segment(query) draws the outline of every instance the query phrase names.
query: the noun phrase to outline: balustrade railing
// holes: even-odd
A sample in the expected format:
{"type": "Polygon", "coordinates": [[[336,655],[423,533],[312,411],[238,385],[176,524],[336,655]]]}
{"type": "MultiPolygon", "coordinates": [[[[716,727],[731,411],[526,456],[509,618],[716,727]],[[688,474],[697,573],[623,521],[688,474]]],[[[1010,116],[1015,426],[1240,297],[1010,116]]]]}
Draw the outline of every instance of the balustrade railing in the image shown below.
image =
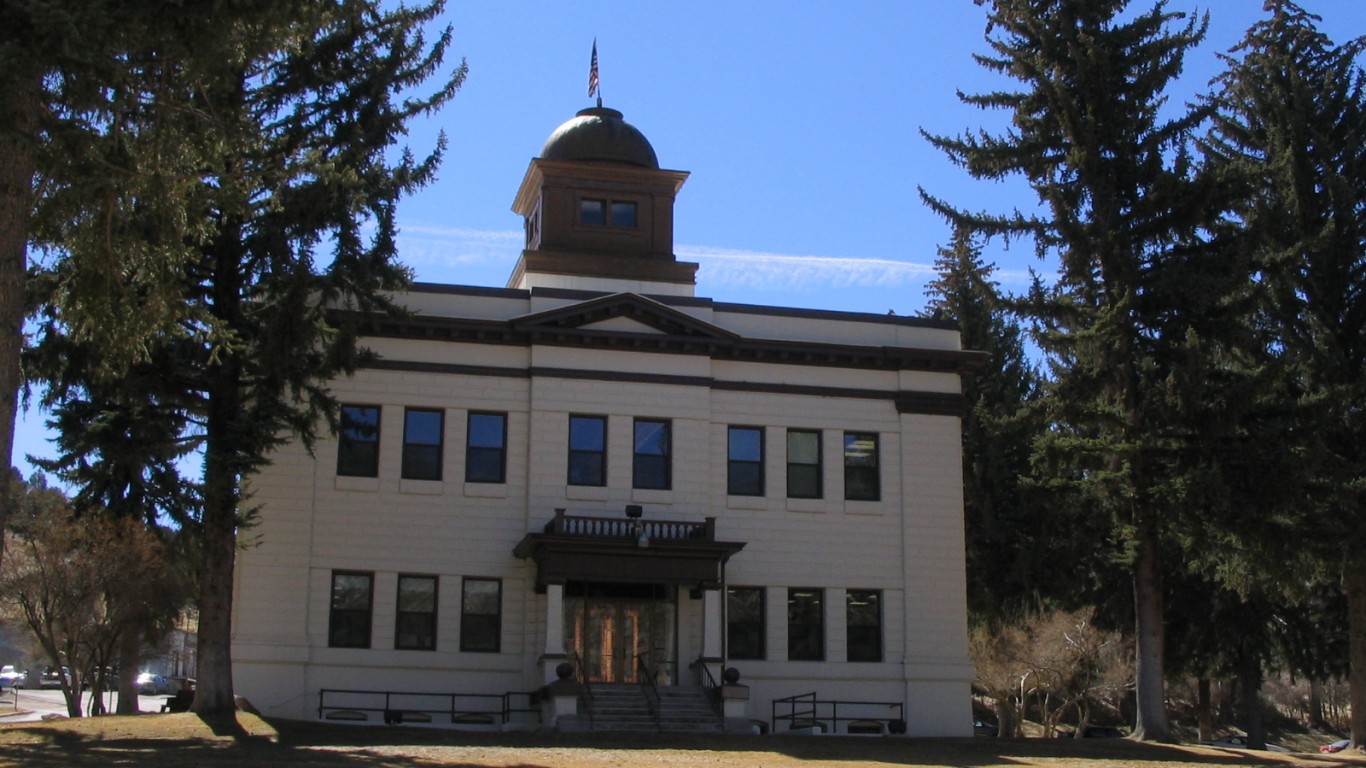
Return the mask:
{"type": "Polygon", "coordinates": [[[645,537],[652,541],[715,541],[715,517],[706,517],[703,522],[652,520],[570,515],[557,508],[555,517],[546,523],[543,531],[549,535],[639,539],[645,537]]]}

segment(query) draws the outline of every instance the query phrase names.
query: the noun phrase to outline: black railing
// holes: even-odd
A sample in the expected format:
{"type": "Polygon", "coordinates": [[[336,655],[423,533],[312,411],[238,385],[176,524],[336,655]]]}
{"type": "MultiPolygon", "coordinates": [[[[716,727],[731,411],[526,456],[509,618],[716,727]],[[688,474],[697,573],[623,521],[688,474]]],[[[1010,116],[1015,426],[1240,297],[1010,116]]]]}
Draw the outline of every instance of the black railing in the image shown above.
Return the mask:
{"type": "Polygon", "coordinates": [[[567,655],[574,671],[574,679],[580,684],[581,694],[588,715],[590,731],[593,723],[593,692],[584,669],[581,659],[576,652],[570,651],[567,655]]]}
{"type": "Polygon", "coordinates": [[[641,688],[650,714],[658,727],[660,712],[660,696],[656,682],[656,672],[647,664],[648,652],[635,655],[637,681],[641,688]]]}
{"type": "Polygon", "coordinates": [[[613,517],[576,516],[567,515],[563,509],[557,509],[555,515],[544,527],[544,533],[551,535],[633,539],[647,538],[652,541],[715,541],[715,517],[706,517],[703,522],[648,520],[613,517]]]}
{"type": "Polygon", "coordinates": [[[438,718],[448,718],[451,724],[507,724],[515,714],[533,714],[539,723],[540,709],[532,705],[534,692],[511,692],[496,694],[406,692],[335,689],[320,689],[319,694],[318,719],[349,720],[369,720],[371,713],[380,714],[385,724],[433,722],[438,718]]]}
{"type": "Polygon", "coordinates": [[[708,665],[700,659],[694,665],[700,669],[699,677],[701,684],[713,709],[718,716],[724,716],[721,686],[712,674],[708,665]]]}
{"type": "Polygon", "coordinates": [[[899,734],[905,732],[904,708],[901,702],[844,701],[836,700],[818,700],[815,692],[773,700],[770,727],[776,734],[778,723],[785,723],[788,730],[811,727],[838,733],[840,723],[878,723],[886,733],[899,734]]]}

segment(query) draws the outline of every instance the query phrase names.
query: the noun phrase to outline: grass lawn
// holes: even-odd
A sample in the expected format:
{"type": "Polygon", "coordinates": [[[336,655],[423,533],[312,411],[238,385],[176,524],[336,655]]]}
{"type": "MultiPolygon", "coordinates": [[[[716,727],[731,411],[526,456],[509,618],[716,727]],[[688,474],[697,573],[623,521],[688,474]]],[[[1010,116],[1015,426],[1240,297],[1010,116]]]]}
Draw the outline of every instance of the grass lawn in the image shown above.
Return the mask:
{"type": "Polygon", "coordinates": [[[517,768],[592,768],[638,766],[714,766],[728,768],[858,766],[928,766],[1099,768],[1174,766],[1251,766],[1317,768],[1366,764],[1359,756],[1259,753],[1199,747],[1140,744],[1121,739],[1071,740],[921,739],[854,737],[499,734],[402,727],[362,727],[305,722],[266,720],[240,712],[235,719],[205,720],[190,713],[0,725],[0,766],[62,767],[107,766],[274,768],[292,766],[328,768],[426,768],[436,766],[481,766],[517,768]]]}

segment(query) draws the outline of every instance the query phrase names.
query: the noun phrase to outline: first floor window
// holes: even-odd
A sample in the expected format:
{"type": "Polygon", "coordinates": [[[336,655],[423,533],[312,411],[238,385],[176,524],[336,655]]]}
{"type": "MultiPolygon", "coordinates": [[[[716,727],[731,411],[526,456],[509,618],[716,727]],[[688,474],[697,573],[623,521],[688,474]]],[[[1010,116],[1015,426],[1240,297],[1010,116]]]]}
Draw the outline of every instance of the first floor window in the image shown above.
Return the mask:
{"type": "Polygon", "coordinates": [[[377,477],[380,418],[379,406],[343,405],[340,410],[340,422],[338,436],[338,451],[337,474],[345,476],[377,477]]]}
{"type": "Polygon", "coordinates": [[[763,449],[763,429],[755,427],[741,427],[731,426],[728,431],[728,494],[740,496],[764,496],[763,449]]]}
{"type": "Polygon", "coordinates": [[[845,498],[851,500],[878,501],[880,497],[878,434],[871,433],[846,432],[844,436],[845,498]]]}
{"type": "Polygon", "coordinates": [[[847,659],[851,662],[879,662],[883,660],[882,633],[881,592],[877,590],[849,590],[846,594],[847,620],[847,659]]]}
{"type": "Polygon", "coordinates": [[[501,581],[496,579],[465,578],[463,584],[460,650],[468,652],[499,652],[501,643],[501,581]]]}
{"type": "Polygon", "coordinates": [[[788,430],[787,435],[787,496],[791,498],[822,498],[821,436],[819,431],[805,430],[788,430]]]}
{"type": "Polygon", "coordinates": [[[504,483],[506,468],[506,434],[507,414],[471,412],[468,416],[466,466],[466,481],[473,483],[504,483]]]}
{"type": "Polygon", "coordinates": [[[332,576],[331,605],[329,621],[329,646],[341,648],[370,648],[373,574],[356,572],[334,572],[332,576]]]}
{"type": "Polygon", "coordinates": [[[585,416],[571,415],[569,419],[569,440],[568,485],[601,486],[606,485],[606,440],[607,418],[600,416],[585,416]]]}
{"type": "Polygon", "coordinates": [[[395,648],[403,650],[436,650],[436,628],[437,578],[432,576],[400,575],[398,579],[397,612],[395,639],[395,648]]]}
{"type": "Polygon", "coordinates": [[[401,476],[405,479],[442,480],[442,447],[444,416],[443,410],[405,409],[404,439],[401,476]]]}
{"type": "Polygon", "coordinates": [[[765,658],[766,645],[765,630],[764,589],[759,587],[730,587],[727,593],[727,649],[729,659],[756,660],[765,658]]]}
{"type": "Polygon", "coordinates": [[[666,490],[671,488],[670,455],[671,447],[670,422],[661,420],[637,419],[634,424],[634,450],[633,487],[639,489],[657,489],[666,490]]]}
{"type": "Polygon", "coordinates": [[[795,661],[821,661],[825,659],[823,612],[823,590],[814,588],[788,588],[788,659],[795,661]]]}

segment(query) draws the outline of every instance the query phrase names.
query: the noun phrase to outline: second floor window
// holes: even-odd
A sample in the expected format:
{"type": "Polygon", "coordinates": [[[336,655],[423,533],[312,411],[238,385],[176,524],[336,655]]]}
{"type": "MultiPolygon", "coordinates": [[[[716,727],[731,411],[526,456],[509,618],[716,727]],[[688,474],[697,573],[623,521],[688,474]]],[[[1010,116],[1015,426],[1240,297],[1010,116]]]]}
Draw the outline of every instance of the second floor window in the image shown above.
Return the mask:
{"type": "Polygon", "coordinates": [[[740,496],[764,496],[763,447],[763,429],[755,427],[741,427],[731,426],[728,431],[728,494],[740,496]]]}
{"type": "Polygon", "coordinates": [[[844,437],[845,494],[846,500],[876,501],[880,500],[880,495],[878,435],[874,433],[845,432],[844,437]]]}
{"type": "Polygon", "coordinates": [[[340,426],[338,436],[338,451],[337,474],[346,476],[377,477],[380,427],[380,410],[379,406],[343,405],[340,410],[340,426]]]}
{"type": "Polygon", "coordinates": [[[634,450],[633,487],[639,489],[659,489],[666,490],[671,488],[671,475],[670,458],[671,448],[670,421],[638,419],[634,423],[634,450]]]}
{"type": "Polygon", "coordinates": [[[442,480],[442,445],[444,414],[441,410],[407,409],[405,413],[404,439],[402,461],[402,479],[442,480]]]}
{"type": "Polygon", "coordinates": [[[604,486],[606,482],[606,417],[594,416],[569,416],[569,429],[568,485],[604,486]]]}
{"type": "Polygon", "coordinates": [[[504,483],[506,474],[506,434],[507,414],[471,412],[468,417],[466,464],[466,481],[473,483],[504,483]]]}
{"type": "Polygon", "coordinates": [[[787,435],[787,496],[791,498],[822,498],[821,432],[810,430],[788,430],[787,435]]]}

